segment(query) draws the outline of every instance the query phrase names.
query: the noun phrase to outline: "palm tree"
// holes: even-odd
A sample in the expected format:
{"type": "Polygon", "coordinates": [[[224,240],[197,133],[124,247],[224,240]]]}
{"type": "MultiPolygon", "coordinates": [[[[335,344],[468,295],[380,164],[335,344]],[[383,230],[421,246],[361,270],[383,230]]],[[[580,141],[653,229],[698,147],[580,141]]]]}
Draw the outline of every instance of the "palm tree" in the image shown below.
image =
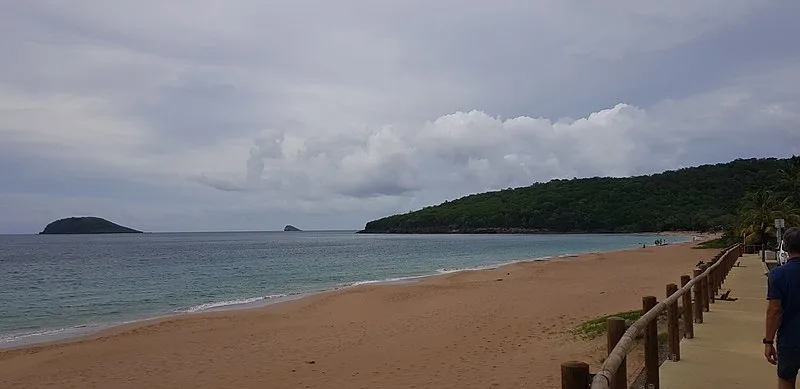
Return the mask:
{"type": "Polygon", "coordinates": [[[747,235],[746,240],[748,244],[767,244],[769,235],[774,235],[774,219],[785,219],[787,226],[800,225],[800,212],[789,199],[781,196],[775,192],[764,188],[752,192],[747,193],[742,200],[740,207],[739,214],[741,226],[743,233],[747,235]]]}
{"type": "Polygon", "coordinates": [[[779,183],[779,187],[794,204],[796,206],[800,206],[800,156],[794,156],[787,161],[787,166],[783,169],[778,170],[780,179],[779,183]]]}

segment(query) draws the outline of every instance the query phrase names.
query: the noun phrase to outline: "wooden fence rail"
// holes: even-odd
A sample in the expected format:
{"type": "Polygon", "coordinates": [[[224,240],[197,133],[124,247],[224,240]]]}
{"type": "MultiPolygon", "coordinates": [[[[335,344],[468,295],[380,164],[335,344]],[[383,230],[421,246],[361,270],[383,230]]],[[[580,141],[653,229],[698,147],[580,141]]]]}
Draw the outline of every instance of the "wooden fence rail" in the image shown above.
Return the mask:
{"type": "Polygon", "coordinates": [[[741,244],[737,244],[714,256],[713,260],[694,271],[692,279],[687,275],[681,276],[681,289],[674,284],[667,284],[665,301],[657,302],[654,296],[643,296],[643,315],[620,334],[624,326],[624,320],[617,318],[608,319],[608,337],[609,351],[608,356],[597,373],[591,376],[587,363],[571,361],[562,364],[562,389],[610,389],[627,388],[627,382],[625,361],[627,356],[635,346],[637,336],[644,331],[645,338],[645,366],[646,388],[659,389],[658,370],[658,349],[657,318],[663,312],[667,310],[669,358],[674,361],[680,360],[680,338],[684,337],[690,339],[694,337],[694,323],[703,323],[703,311],[708,311],[729,272],[743,252],[741,244]],[[678,301],[682,300],[683,333],[680,328],[678,301]],[[694,288],[694,302],[691,293],[694,288]]]}

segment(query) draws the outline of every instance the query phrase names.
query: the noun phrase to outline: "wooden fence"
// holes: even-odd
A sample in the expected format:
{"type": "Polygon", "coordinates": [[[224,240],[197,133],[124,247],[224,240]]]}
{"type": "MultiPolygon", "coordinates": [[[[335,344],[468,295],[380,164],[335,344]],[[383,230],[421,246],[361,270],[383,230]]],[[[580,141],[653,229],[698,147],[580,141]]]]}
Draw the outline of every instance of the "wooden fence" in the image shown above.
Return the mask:
{"type": "Polygon", "coordinates": [[[694,324],[703,323],[703,312],[708,312],[729,272],[743,252],[743,245],[737,244],[715,255],[711,262],[701,264],[694,272],[691,278],[687,275],[682,275],[680,288],[675,284],[667,284],[666,289],[666,299],[659,303],[654,296],[643,296],[643,315],[626,329],[625,320],[620,318],[609,318],[607,322],[608,356],[596,374],[590,374],[589,365],[582,362],[566,362],[561,365],[562,389],[628,389],[627,376],[626,357],[636,345],[636,338],[640,333],[644,333],[644,343],[646,388],[659,389],[659,351],[657,322],[658,316],[666,311],[667,320],[669,359],[673,361],[680,361],[680,338],[694,338],[694,324]],[[679,315],[679,299],[683,310],[679,315]],[[680,315],[684,324],[681,329],[680,315]]]}

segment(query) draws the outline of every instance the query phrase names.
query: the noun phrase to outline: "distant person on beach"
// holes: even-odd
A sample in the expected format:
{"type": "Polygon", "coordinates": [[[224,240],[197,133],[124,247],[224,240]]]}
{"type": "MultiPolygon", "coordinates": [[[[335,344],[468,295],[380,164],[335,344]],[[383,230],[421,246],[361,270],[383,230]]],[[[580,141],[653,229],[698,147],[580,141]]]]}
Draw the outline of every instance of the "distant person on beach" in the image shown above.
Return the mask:
{"type": "Polygon", "coordinates": [[[785,265],[775,268],[769,272],[767,297],[768,301],[766,316],[766,335],[763,341],[765,348],[765,357],[771,363],[777,366],[778,384],[779,389],[794,389],[800,365],[800,228],[795,227],[787,230],[783,238],[784,249],[788,252],[789,259],[785,265]],[[773,342],[777,333],[777,350],[773,342]]]}

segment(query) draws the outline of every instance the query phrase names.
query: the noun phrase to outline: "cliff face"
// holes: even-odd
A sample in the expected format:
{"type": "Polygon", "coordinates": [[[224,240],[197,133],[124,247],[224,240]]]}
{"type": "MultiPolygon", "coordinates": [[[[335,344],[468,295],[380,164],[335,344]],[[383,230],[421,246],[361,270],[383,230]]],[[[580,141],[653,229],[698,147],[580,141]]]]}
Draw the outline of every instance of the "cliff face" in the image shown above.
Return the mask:
{"type": "Polygon", "coordinates": [[[291,232],[297,232],[302,231],[302,230],[294,226],[290,225],[286,225],[284,229],[284,231],[291,232]]]}
{"type": "Polygon", "coordinates": [[[55,221],[47,225],[40,234],[101,234],[124,233],[141,233],[143,232],[122,226],[101,218],[93,217],[73,217],[55,221]]]}

